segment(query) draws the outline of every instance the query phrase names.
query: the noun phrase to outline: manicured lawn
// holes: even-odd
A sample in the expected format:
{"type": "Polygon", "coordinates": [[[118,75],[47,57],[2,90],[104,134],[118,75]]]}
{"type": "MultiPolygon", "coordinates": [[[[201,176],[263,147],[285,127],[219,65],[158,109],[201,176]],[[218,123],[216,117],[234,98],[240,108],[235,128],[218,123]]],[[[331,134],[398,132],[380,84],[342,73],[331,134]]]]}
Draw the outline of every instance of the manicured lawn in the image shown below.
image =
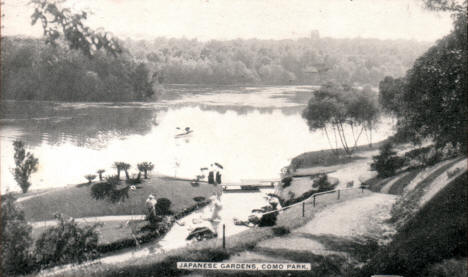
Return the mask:
{"type": "Polygon", "coordinates": [[[99,216],[114,215],[140,215],[145,213],[144,203],[150,193],[156,196],[156,198],[168,198],[171,202],[171,210],[176,213],[195,204],[194,197],[201,196],[207,198],[218,188],[207,184],[202,183],[194,188],[189,181],[173,180],[166,178],[162,178],[155,176],[150,176],[151,178],[146,180],[140,185],[141,189],[129,190],[129,198],[122,202],[118,203],[114,203],[104,200],[96,200],[91,197],[90,186],[73,186],[57,189],[51,189],[50,192],[17,203],[24,210],[27,221],[41,221],[54,219],[55,213],[61,213],[75,218],[99,216]]]}
{"type": "Polygon", "coordinates": [[[296,165],[296,168],[305,168],[319,166],[330,166],[343,164],[348,163],[357,159],[360,159],[359,154],[360,153],[373,150],[378,150],[379,148],[386,141],[384,141],[373,144],[372,148],[367,145],[362,146],[358,146],[351,157],[346,154],[343,149],[333,150],[325,150],[306,152],[299,155],[292,159],[291,165],[296,165]]]}
{"type": "MultiPolygon", "coordinates": [[[[132,239],[132,223],[134,227],[137,224],[146,224],[146,222],[134,221],[127,225],[127,221],[109,221],[107,222],[101,222],[102,226],[97,228],[99,235],[99,245],[111,244],[117,241],[128,239],[132,239]]],[[[37,227],[32,230],[32,235],[33,240],[37,240],[40,236],[48,227],[37,227]]],[[[79,227],[94,225],[91,223],[78,223],[79,227]]]]}
{"type": "MultiPolygon", "coordinates": [[[[209,261],[213,262],[226,260],[231,256],[237,253],[253,249],[259,241],[275,236],[274,228],[283,227],[289,229],[297,228],[303,225],[313,218],[315,214],[330,205],[349,199],[371,195],[370,191],[366,190],[363,192],[357,190],[352,190],[342,191],[338,200],[337,193],[324,194],[316,200],[315,208],[312,201],[305,204],[305,216],[302,218],[302,205],[298,205],[284,211],[278,217],[277,225],[273,227],[253,228],[227,238],[226,241],[226,249],[221,248],[222,243],[220,238],[192,244],[185,248],[173,250],[163,254],[151,255],[137,259],[114,264],[101,264],[89,265],[85,267],[79,267],[56,274],[52,276],[156,276],[155,272],[164,276],[179,276],[190,273],[190,271],[176,269],[176,262],[181,261],[209,261]]],[[[227,272],[220,272],[223,274],[227,272]]]]}

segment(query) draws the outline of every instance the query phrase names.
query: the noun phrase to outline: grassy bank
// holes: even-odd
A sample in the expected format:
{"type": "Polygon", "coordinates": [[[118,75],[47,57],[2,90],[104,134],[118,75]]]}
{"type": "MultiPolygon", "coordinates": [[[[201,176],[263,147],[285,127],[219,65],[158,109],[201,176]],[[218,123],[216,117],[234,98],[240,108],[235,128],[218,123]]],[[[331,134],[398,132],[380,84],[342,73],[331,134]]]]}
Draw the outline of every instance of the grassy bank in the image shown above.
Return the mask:
{"type": "Polygon", "coordinates": [[[65,188],[53,189],[18,203],[23,210],[28,221],[41,221],[54,219],[55,213],[61,213],[75,218],[101,216],[118,215],[140,215],[145,213],[144,203],[149,194],[153,194],[158,198],[168,198],[171,202],[171,210],[175,213],[180,212],[196,203],[192,198],[200,196],[207,198],[218,189],[211,185],[201,183],[197,186],[192,186],[189,181],[176,180],[172,180],[166,177],[162,178],[156,176],[152,176],[141,184],[141,189],[129,190],[129,198],[122,202],[114,203],[104,200],[96,200],[91,197],[90,186],[70,186],[65,188]]]}
{"type": "MultiPolygon", "coordinates": [[[[193,244],[185,248],[172,251],[162,254],[157,254],[115,264],[95,264],[87,266],[78,267],[55,274],[52,276],[155,276],[156,271],[161,276],[180,276],[191,273],[189,271],[176,269],[176,262],[181,261],[223,261],[233,256],[237,253],[254,248],[258,242],[270,238],[287,233],[291,229],[299,227],[303,225],[312,219],[316,213],[335,203],[358,197],[369,195],[372,192],[357,190],[349,190],[347,191],[342,191],[339,200],[336,193],[326,194],[317,199],[315,208],[312,201],[306,203],[304,217],[302,217],[302,205],[295,206],[288,209],[283,212],[278,216],[277,225],[273,227],[252,228],[236,235],[226,238],[226,249],[221,248],[222,243],[220,239],[215,239],[193,244]]],[[[205,275],[209,273],[201,271],[201,274],[205,275]]],[[[228,272],[217,272],[222,275],[228,272]]]]}
{"type": "Polygon", "coordinates": [[[315,151],[307,152],[301,154],[293,158],[290,165],[291,169],[308,168],[308,167],[323,166],[323,167],[330,166],[345,164],[353,161],[360,158],[358,154],[368,151],[377,150],[387,141],[386,140],[373,144],[372,147],[368,145],[358,146],[355,150],[352,156],[347,155],[343,149],[332,149],[315,151]]]}
{"type": "Polygon", "coordinates": [[[411,219],[403,226],[390,244],[380,249],[373,259],[364,268],[360,274],[362,276],[369,276],[376,273],[383,274],[396,274],[406,276],[423,276],[430,265],[443,262],[443,261],[454,258],[462,258],[466,261],[468,254],[468,244],[466,239],[466,235],[468,231],[466,217],[466,213],[468,194],[466,185],[467,181],[467,173],[464,174],[449,184],[432,199],[411,219]]]}

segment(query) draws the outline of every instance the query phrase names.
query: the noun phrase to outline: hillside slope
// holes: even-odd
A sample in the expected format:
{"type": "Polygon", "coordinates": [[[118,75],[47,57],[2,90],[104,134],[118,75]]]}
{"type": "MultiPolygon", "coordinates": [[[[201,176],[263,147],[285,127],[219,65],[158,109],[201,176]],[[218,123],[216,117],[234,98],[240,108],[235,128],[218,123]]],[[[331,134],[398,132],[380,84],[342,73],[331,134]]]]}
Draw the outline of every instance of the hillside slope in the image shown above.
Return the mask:
{"type": "Polygon", "coordinates": [[[467,174],[466,172],[446,185],[443,189],[424,205],[399,231],[391,243],[380,249],[370,262],[365,266],[360,275],[367,276],[374,274],[397,274],[405,276],[422,276],[430,265],[454,258],[462,258],[466,261],[468,253],[466,209],[467,205],[467,174]]]}

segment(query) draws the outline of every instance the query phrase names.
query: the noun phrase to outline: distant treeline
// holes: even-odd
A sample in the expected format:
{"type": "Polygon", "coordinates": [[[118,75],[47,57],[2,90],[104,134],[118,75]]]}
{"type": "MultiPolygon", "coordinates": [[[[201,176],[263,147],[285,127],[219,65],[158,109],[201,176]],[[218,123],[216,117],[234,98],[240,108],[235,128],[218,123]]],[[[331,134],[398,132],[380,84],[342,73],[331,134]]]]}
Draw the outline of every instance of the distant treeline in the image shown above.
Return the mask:
{"type": "Polygon", "coordinates": [[[42,39],[10,37],[2,38],[1,63],[1,90],[3,99],[30,100],[88,101],[139,101],[155,98],[155,87],[160,82],[167,84],[264,84],[278,85],[299,84],[320,84],[331,81],[337,83],[357,85],[371,84],[375,86],[386,76],[403,76],[413,63],[430,45],[413,41],[387,41],[372,39],[342,39],[320,38],[318,36],[295,40],[242,40],[201,42],[196,40],[159,38],[151,41],[142,41],[127,40],[121,42],[125,51],[116,57],[99,52],[91,58],[62,46],[54,47],[45,44],[42,39]]]}
{"type": "Polygon", "coordinates": [[[1,99],[28,100],[86,101],[138,101],[155,98],[155,80],[147,67],[144,63],[136,62],[127,52],[116,57],[100,52],[90,58],[75,50],[70,50],[64,46],[53,47],[45,44],[42,39],[15,38],[8,37],[2,38],[1,61],[1,99]]]}
{"type": "Polygon", "coordinates": [[[386,76],[403,76],[417,58],[429,48],[431,44],[405,40],[384,40],[356,38],[352,39],[321,38],[316,34],[308,38],[293,40],[258,40],[258,39],[202,42],[195,40],[158,38],[151,41],[142,41],[127,40],[123,44],[138,59],[147,62],[149,67],[153,70],[161,73],[165,83],[190,84],[273,84],[279,85],[296,84],[310,84],[319,85],[330,81],[343,84],[360,85],[369,84],[375,86],[386,76]]]}

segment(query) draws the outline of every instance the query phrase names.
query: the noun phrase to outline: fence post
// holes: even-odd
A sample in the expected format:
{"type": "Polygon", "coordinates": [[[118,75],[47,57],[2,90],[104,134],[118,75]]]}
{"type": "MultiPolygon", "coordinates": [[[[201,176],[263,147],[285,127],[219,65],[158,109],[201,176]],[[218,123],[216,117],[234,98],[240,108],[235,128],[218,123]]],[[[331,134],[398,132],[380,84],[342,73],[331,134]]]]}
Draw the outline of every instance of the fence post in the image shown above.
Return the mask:
{"type": "Polygon", "coordinates": [[[305,202],[302,202],[302,217],[306,216],[305,215],[305,202]]]}
{"type": "Polygon", "coordinates": [[[339,201],[340,197],[340,190],[338,190],[337,193],[338,193],[337,198],[339,201]]]}
{"type": "Polygon", "coordinates": [[[313,205],[315,208],[316,204],[316,197],[314,194],[313,201],[313,205]]]}
{"type": "Polygon", "coordinates": [[[225,238],[225,224],[223,224],[223,230],[222,245],[223,249],[225,249],[225,241],[226,243],[225,238]]]}

